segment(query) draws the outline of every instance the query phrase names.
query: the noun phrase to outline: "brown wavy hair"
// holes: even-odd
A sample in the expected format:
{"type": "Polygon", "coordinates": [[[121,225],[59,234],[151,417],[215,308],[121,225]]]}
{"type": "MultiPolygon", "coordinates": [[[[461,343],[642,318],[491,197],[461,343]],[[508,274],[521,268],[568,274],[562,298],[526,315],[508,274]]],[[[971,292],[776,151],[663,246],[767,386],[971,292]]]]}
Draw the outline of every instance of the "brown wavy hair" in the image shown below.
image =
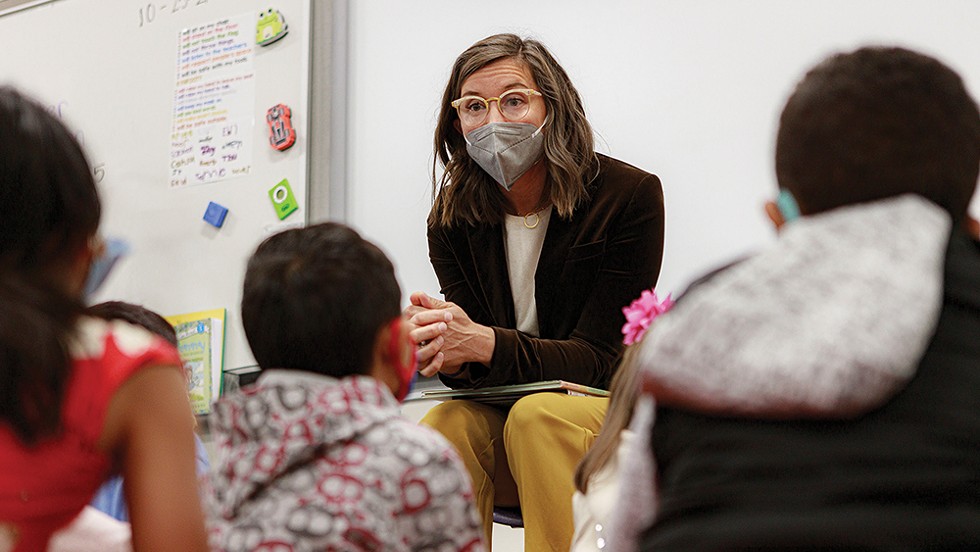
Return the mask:
{"type": "Polygon", "coordinates": [[[498,34],[486,38],[472,45],[457,58],[443,95],[438,123],[434,135],[434,155],[432,171],[432,192],[433,204],[428,221],[430,226],[450,226],[464,222],[471,225],[499,223],[504,218],[506,199],[500,186],[468,155],[464,138],[456,127],[457,111],[449,104],[460,95],[463,82],[474,73],[489,64],[502,59],[516,59],[528,67],[546,104],[548,119],[544,132],[544,155],[547,168],[550,200],[559,216],[568,219],[580,203],[588,197],[587,183],[596,175],[597,163],[592,129],[586,118],[582,100],[565,71],[541,42],[511,34],[498,34]]]}

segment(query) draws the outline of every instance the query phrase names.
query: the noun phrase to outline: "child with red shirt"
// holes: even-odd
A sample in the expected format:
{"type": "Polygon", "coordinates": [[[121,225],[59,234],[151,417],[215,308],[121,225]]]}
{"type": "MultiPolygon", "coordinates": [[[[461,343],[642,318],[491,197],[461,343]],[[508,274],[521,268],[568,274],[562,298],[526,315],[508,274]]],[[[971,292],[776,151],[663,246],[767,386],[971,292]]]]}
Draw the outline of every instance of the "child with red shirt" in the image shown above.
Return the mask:
{"type": "Polygon", "coordinates": [[[114,464],[126,476],[135,550],[207,550],[194,470],[193,420],[189,408],[177,351],[163,340],[135,327],[84,317],[83,291],[88,285],[90,270],[103,253],[104,244],[97,236],[101,205],[92,174],[80,146],[68,130],[39,104],[8,88],[0,89],[0,273],[0,550],[33,551],[46,549],[52,533],[72,521],[87,504],[114,464]]]}

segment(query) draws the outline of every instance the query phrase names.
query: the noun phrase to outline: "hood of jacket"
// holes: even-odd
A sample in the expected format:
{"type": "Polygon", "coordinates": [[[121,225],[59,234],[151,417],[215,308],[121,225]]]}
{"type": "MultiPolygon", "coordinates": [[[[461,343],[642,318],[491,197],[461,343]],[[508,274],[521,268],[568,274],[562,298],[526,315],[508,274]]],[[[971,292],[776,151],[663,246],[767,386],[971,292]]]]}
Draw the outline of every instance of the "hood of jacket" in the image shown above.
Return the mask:
{"type": "Polygon", "coordinates": [[[234,517],[241,505],[257,492],[281,475],[310,463],[328,451],[332,444],[348,441],[400,415],[399,405],[388,388],[377,380],[367,376],[354,376],[338,379],[298,371],[275,370],[264,373],[256,384],[215,403],[212,423],[219,456],[212,473],[215,503],[224,519],[234,517]]]}
{"type": "Polygon", "coordinates": [[[934,333],[943,299],[944,266],[950,238],[950,218],[944,210],[919,196],[910,195],[837,209],[797,220],[784,226],[774,247],[719,272],[690,288],[670,311],[656,320],[641,344],[641,362],[648,375],[676,391],[678,396],[696,397],[705,412],[786,416],[853,416],[866,412],[886,401],[911,378],[934,333]]]}

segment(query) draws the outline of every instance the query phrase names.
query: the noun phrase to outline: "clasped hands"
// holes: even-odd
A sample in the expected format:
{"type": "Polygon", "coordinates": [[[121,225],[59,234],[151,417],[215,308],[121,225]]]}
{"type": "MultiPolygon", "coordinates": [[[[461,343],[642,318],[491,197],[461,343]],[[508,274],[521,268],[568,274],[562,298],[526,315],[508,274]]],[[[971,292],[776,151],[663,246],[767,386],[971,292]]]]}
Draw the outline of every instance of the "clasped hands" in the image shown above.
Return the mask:
{"type": "Polygon", "coordinates": [[[432,297],[423,292],[415,292],[410,297],[411,304],[405,309],[404,314],[409,323],[414,326],[409,334],[419,346],[417,353],[418,357],[420,374],[427,378],[440,372],[453,375],[457,374],[465,362],[479,362],[489,365],[492,356],[495,337],[491,328],[473,322],[465,312],[455,303],[440,300],[432,297]]]}

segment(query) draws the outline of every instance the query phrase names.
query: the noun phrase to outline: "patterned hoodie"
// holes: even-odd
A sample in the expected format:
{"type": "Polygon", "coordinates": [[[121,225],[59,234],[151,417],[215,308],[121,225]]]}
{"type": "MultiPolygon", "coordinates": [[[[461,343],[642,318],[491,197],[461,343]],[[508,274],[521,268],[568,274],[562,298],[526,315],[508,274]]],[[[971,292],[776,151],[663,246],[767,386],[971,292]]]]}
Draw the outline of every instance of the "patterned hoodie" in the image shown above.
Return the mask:
{"type": "Polygon", "coordinates": [[[375,551],[481,551],[485,549],[468,475],[452,446],[437,433],[400,417],[399,405],[386,387],[370,376],[352,376],[340,380],[308,373],[278,370],[266,372],[256,384],[216,403],[213,430],[219,450],[212,474],[213,492],[209,512],[211,549],[226,551],[375,551]]]}

